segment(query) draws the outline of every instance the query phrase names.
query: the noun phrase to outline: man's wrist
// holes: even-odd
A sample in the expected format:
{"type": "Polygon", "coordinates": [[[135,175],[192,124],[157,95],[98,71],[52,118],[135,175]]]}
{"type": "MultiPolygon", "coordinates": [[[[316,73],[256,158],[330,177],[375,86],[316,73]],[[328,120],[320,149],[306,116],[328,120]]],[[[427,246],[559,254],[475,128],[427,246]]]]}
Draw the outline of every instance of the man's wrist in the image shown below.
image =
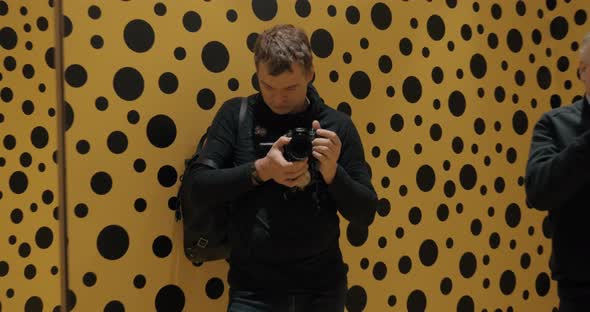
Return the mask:
{"type": "Polygon", "coordinates": [[[258,167],[255,161],[252,165],[251,178],[252,182],[256,185],[260,185],[264,183],[265,182],[260,176],[259,171],[260,165],[259,163],[258,167]]]}

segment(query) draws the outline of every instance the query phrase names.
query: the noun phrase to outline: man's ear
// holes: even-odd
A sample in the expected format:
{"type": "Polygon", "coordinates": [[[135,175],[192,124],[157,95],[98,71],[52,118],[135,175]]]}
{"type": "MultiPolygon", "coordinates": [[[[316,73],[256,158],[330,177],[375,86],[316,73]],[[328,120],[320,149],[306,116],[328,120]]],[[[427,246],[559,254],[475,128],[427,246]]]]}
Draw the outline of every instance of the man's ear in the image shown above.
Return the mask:
{"type": "Polygon", "coordinates": [[[578,70],[578,74],[581,80],[584,81],[586,80],[585,75],[582,75],[588,70],[588,66],[583,62],[580,62],[580,64],[578,70]]]}

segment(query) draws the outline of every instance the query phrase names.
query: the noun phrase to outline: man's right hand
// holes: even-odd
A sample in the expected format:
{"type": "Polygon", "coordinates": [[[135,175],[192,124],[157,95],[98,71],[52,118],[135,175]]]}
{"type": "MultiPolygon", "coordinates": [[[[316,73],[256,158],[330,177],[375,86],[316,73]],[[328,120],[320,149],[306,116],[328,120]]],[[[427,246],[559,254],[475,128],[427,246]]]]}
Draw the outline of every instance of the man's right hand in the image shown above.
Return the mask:
{"type": "Polygon", "coordinates": [[[308,164],[307,160],[302,161],[290,162],[283,157],[284,146],[290,142],[290,137],[282,136],[273,144],[270,150],[264,158],[256,160],[255,165],[258,176],[264,181],[272,179],[278,183],[290,187],[301,186],[307,184],[304,180],[308,180],[308,164]]]}

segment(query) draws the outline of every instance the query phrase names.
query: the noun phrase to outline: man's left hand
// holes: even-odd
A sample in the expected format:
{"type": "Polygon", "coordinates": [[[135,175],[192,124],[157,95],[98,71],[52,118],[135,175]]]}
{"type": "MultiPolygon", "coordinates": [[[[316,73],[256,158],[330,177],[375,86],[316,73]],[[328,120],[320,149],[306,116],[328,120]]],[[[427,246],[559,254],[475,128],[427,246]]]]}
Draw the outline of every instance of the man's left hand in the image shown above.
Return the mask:
{"type": "Polygon", "coordinates": [[[331,184],[335,176],[337,167],[337,163],[341,150],[341,142],[338,136],[335,132],[321,128],[319,121],[313,120],[312,126],[316,131],[317,138],[313,140],[313,156],[319,161],[319,170],[326,184],[331,184]]]}

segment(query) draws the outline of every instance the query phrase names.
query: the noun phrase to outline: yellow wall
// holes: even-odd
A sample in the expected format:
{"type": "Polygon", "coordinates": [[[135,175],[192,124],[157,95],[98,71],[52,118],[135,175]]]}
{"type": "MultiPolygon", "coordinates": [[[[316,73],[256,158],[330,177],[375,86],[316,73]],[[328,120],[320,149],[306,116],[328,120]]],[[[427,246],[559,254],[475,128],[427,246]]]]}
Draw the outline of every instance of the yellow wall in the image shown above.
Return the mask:
{"type": "MultiPolygon", "coordinates": [[[[225,99],[255,92],[252,83],[254,70],[248,38],[277,23],[292,23],[307,30],[315,52],[316,86],[328,104],[350,114],[361,136],[381,205],[368,235],[342,224],[341,244],[349,271],[348,311],[551,311],[557,304],[555,283],[549,280],[548,261],[551,249],[545,214],[529,208],[524,201],[523,178],[532,128],[541,114],[553,106],[569,104],[583,90],[576,78],[576,43],[588,29],[583,1],[562,2],[468,1],[279,1],[275,12],[271,1],[92,1],[64,1],[64,13],[68,18],[65,41],[65,99],[72,109],[71,126],[66,133],[69,284],[74,311],[150,311],[224,311],[227,301],[226,264],[223,260],[195,267],[182,256],[181,224],[175,223],[170,204],[176,194],[184,159],[191,155],[199,137],[225,99]]],[[[10,133],[17,137],[17,148],[0,150],[7,164],[0,167],[0,251],[0,259],[10,263],[10,274],[0,278],[0,302],[7,311],[21,308],[34,289],[25,288],[22,268],[40,253],[35,248],[28,259],[19,258],[17,248],[21,242],[33,242],[35,230],[43,224],[54,230],[53,260],[45,261],[34,281],[37,288],[42,284],[57,292],[58,277],[48,275],[49,267],[57,264],[56,223],[51,214],[55,204],[45,205],[39,200],[44,189],[56,190],[56,168],[51,158],[55,145],[55,119],[47,116],[48,103],[53,103],[52,74],[42,55],[52,43],[51,29],[39,33],[34,20],[40,15],[52,15],[50,6],[30,4],[28,16],[19,15],[20,3],[8,0],[9,13],[2,17],[19,33],[19,45],[13,50],[0,49],[1,57],[13,54],[19,63],[13,73],[0,66],[0,89],[9,86],[16,92],[11,104],[1,103],[0,137],[10,133]],[[30,187],[20,196],[8,188],[8,176],[18,170],[29,172],[30,187]],[[30,146],[29,131],[39,124],[49,130],[49,145],[42,150],[30,146]],[[39,65],[33,81],[22,78],[20,67],[27,62],[39,65]],[[15,225],[8,218],[12,209],[19,206],[26,212],[23,224],[15,225]],[[33,97],[36,112],[25,117],[19,107],[25,97],[33,97]],[[17,159],[23,151],[34,151],[32,166],[23,170],[17,159]],[[39,56],[26,62],[25,40],[31,40],[39,56]],[[31,22],[35,39],[21,39],[23,23],[31,22]],[[43,160],[49,168],[40,174],[35,166],[43,160]],[[45,94],[36,91],[41,80],[48,86],[45,94]],[[35,200],[40,210],[33,215],[28,206],[35,200]],[[16,246],[7,244],[9,234],[18,237],[16,246]],[[7,298],[6,289],[15,288],[16,296],[7,298]],[[51,280],[39,280],[42,272],[51,280]]],[[[58,305],[58,294],[43,292],[45,307],[58,305]]]]}
{"type": "Polygon", "coordinates": [[[57,147],[56,78],[53,59],[55,38],[54,9],[47,1],[12,1],[0,1],[0,100],[0,209],[0,311],[50,311],[60,305],[60,248],[58,214],[58,168],[53,157],[57,147]]]}

